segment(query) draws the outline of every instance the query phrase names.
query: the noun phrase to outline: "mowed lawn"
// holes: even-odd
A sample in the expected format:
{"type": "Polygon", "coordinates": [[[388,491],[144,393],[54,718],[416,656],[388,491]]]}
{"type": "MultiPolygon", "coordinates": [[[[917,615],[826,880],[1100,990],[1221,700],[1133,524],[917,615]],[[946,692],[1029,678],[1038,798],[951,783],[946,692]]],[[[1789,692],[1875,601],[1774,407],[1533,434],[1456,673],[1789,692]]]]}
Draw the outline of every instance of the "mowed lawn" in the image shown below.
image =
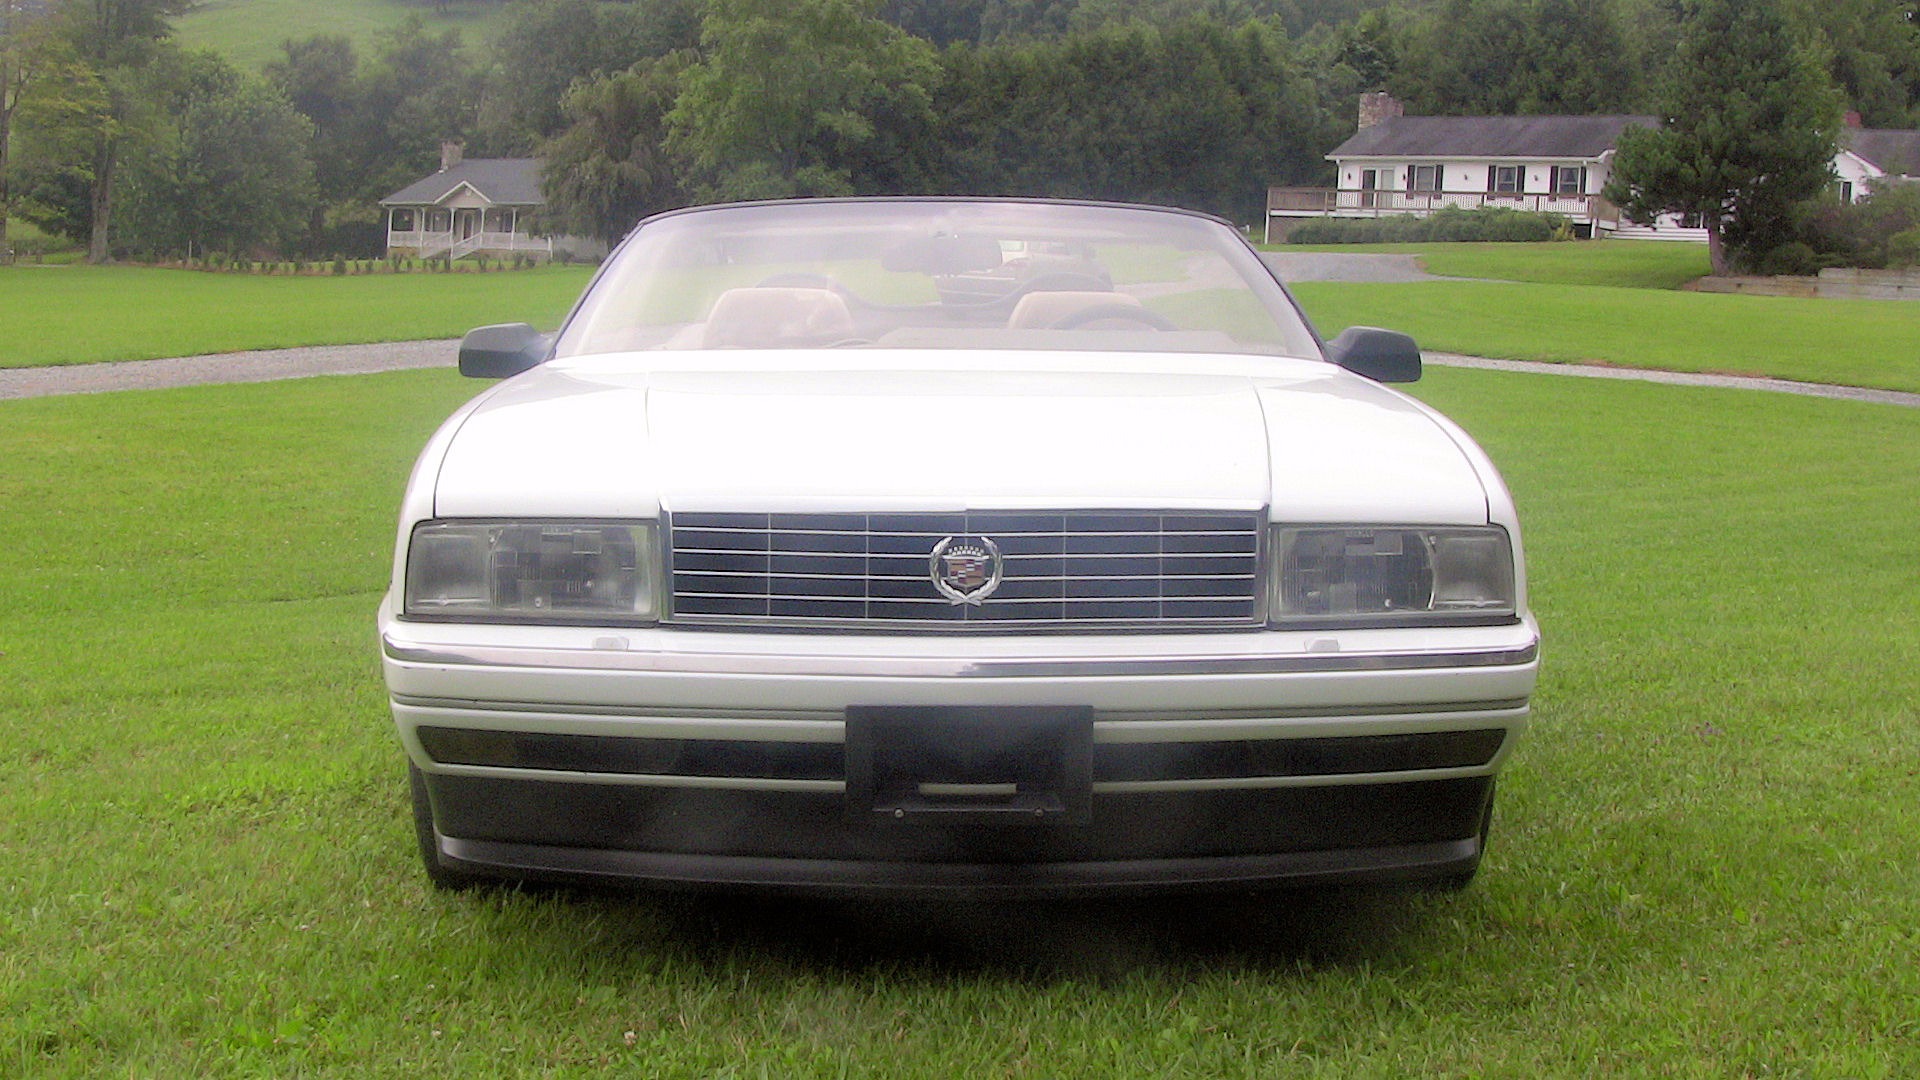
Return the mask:
{"type": "Polygon", "coordinates": [[[1424,349],[1497,358],[1772,377],[1820,383],[1920,392],[1920,303],[1908,301],[1839,300],[1724,295],[1593,285],[1449,281],[1394,284],[1303,282],[1293,289],[1321,331],[1329,337],[1349,325],[1380,325],[1412,334],[1424,349]]]}
{"type": "Polygon", "coordinates": [[[1492,853],[1474,886],[1451,896],[1378,889],[1171,902],[984,906],[864,905],[652,896],[429,892],[418,869],[371,624],[391,554],[394,508],[413,454],[440,419],[478,386],[441,371],[0,403],[0,777],[0,1076],[514,1075],[789,1076],[1908,1076],[1920,1074],[1920,603],[1913,559],[1920,410],[1775,395],[1440,369],[1415,389],[1462,421],[1502,464],[1522,510],[1546,651],[1533,728],[1503,776],[1492,853]]]}
{"type": "Polygon", "coordinates": [[[1321,331],[1329,337],[1350,325],[1379,325],[1411,333],[1425,349],[1499,358],[1782,378],[1920,392],[1920,303],[1889,301],[1819,300],[1678,292],[1680,285],[1708,273],[1705,245],[1668,242],[1602,241],[1541,244],[1419,244],[1276,247],[1271,250],[1414,254],[1430,273],[1473,280],[1385,284],[1302,282],[1293,288],[1321,331]]]}
{"type": "Polygon", "coordinates": [[[473,327],[493,322],[528,321],[552,330],[586,284],[591,271],[583,267],[555,267],[509,272],[440,274],[423,273],[293,277],[78,265],[0,267],[0,368],[146,359],[244,350],[457,337],[473,327]]]}

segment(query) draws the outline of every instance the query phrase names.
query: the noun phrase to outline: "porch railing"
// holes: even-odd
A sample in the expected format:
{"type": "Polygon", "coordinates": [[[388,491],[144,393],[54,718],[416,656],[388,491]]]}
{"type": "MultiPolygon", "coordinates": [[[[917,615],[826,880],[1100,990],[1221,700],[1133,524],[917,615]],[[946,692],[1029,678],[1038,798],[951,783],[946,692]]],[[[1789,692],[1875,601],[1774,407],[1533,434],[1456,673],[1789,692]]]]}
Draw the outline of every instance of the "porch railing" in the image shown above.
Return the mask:
{"type": "Polygon", "coordinates": [[[551,238],[531,236],[525,233],[492,231],[482,231],[463,238],[450,231],[406,230],[389,230],[388,248],[413,248],[420,258],[436,258],[444,256],[455,260],[478,252],[514,254],[518,253],[552,255],[551,238]]]}
{"type": "Polygon", "coordinates": [[[1600,196],[1535,193],[1514,194],[1475,192],[1411,192],[1382,190],[1269,187],[1267,204],[1269,216],[1296,217],[1317,216],[1368,217],[1428,214],[1445,207],[1468,209],[1499,207],[1564,215],[1581,221],[1617,225],[1620,216],[1618,208],[1600,196]]]}

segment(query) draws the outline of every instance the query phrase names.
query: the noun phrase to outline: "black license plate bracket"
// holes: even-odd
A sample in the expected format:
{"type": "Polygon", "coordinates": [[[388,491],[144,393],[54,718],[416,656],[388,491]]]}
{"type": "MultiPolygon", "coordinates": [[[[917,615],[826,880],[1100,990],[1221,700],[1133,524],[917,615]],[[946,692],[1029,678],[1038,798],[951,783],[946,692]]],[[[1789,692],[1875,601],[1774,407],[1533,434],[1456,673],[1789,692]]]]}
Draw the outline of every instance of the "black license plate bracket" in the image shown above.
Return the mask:
{"type": "Polygon", "coordinates": [[[846,713],[846,794],[849,817],[856,821],[913,823],[1085,825],[1090,819],[1093,710],[1088,706],[956,707],[853,706],[846,713]]]}

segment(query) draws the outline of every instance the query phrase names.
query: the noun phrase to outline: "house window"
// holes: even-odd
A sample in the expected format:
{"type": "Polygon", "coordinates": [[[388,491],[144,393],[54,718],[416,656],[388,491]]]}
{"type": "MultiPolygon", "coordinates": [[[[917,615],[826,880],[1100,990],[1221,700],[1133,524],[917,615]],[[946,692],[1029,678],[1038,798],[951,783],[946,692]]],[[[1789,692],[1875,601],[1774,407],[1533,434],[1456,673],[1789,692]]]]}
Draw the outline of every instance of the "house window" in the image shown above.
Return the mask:
{"type": "Polygon", "coordinates": [[[1554,166],[1552,171],[1551,190],[1555,195],[1582,195],[1586,192],[1587,172],[1585,166],[1554,166]]]}
{"type": "Polygon", "coordinates": [[[391,230],[397,232],[410,232],[415,231],[415,211],[410,208],[395,208],[392,213],[392,219],[391,230]]]}
{"type": "Polygon", "coordinates": [[[1488,189],[1489,194],[1515,196],[1521,193],[1522,175],[1520,167],[1512,165],[1495,165],[1488,168],[1488,189]]]}
{"type": "Polygon", "coordinates": [[[1850,181],[1841,181],[1839,185],[1839,197],[1841,202],[1845,204],[1850,204],[1854,202],[1854,184],[1850,181]]]}
{"type": "Polygon", "coordinates": [[[1408,168],[1408,191],[1418,193],[1434,193],[1441,191],[1441,165],[1415,165],[1408,168]]]}

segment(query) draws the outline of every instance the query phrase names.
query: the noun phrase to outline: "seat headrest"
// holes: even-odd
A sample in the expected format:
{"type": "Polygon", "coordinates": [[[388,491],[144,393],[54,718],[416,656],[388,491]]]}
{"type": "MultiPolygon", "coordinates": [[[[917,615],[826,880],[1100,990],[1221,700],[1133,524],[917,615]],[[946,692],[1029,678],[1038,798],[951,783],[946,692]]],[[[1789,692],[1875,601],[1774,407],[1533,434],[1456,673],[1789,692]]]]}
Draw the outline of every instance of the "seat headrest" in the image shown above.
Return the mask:
{"type": "Polygon", "coordinates": [[[1021,296],[1009,318],[1008,329],[1046,329],[1079,312],[1114,306],[1141,307],[1139,299],[1129,294],[1107,291],[1037,291],[1021,296]]]}
{"type": "Polygon", "coordinates": [[[845,299],[831,289],[796,287],[750,287],[730,289],[719,295],[707,317],[703,343],[706,348],[787,348],[823,345],[853,337],[854,327],[845,299]]]}

